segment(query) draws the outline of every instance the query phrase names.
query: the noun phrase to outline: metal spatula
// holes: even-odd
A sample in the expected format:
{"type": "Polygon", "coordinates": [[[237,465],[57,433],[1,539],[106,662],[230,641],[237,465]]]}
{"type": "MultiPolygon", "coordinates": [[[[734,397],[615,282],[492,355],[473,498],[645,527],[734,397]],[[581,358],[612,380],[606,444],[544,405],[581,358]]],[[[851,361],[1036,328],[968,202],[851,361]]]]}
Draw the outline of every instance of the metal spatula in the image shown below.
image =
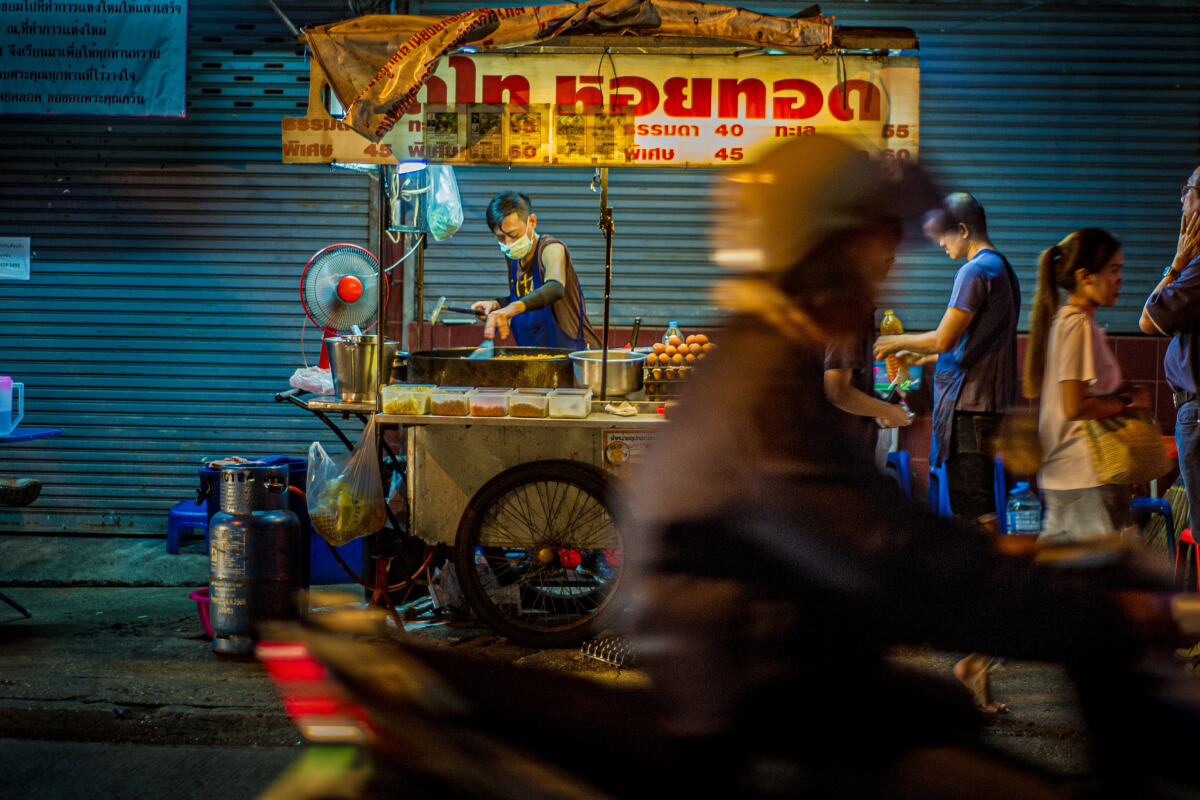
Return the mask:
{"type": "Polygon", "coordinates": [[[466,358],[469,360],[481,360],[492,359],[494,355],[494,340],[490,339],[486,339],[483,343],[469,354],[466,358]]]}

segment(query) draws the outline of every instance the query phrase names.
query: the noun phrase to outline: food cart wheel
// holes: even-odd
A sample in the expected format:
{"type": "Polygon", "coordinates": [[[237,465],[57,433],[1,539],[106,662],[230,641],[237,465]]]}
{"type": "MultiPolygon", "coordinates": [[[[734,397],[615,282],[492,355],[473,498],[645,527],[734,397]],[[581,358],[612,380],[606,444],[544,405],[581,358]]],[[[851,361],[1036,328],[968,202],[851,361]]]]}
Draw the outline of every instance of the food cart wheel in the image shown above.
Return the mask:
{"type": "Polygon", "coordinates": [[[541,647],[570,646],[588,638],[619,610],[613,600],[619,584],[623,546],[617,518],[619,502],[611,486],[594,469],[571,461],[540,461],[509,468],[484,485],[471,500],[458,526],[454,552],[461,588],[470,607],[486,622],[514,641],[541,647]]]}

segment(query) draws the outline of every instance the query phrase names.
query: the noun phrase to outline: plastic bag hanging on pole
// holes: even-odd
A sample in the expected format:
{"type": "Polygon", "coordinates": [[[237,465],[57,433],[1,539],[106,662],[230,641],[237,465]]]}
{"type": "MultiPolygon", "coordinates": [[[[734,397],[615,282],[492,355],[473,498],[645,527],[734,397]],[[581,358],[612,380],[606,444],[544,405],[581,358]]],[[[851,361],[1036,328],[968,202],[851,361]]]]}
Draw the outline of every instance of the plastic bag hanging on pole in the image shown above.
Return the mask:
{"type": "Polygon", "coordinates": [[[461,199],[452,165],[428,165],[431,190],[431,199],[429,204],[427,220],[429,232],[436,241],[442,241],[449,238],[460,228],[464,221],[461,199]]]}
{"type": "Polygon", "coordinates": [[[332,545],[340,546],[354,539],[377,532],[386,525],[387,516],[379,464],[377,458],[375,421],[372,417],[365,427],[352,452],[344,456],[330,456],[319,442],[312,442],[309,453],[307,499],[309,514],[316,532],[332,545]]]}

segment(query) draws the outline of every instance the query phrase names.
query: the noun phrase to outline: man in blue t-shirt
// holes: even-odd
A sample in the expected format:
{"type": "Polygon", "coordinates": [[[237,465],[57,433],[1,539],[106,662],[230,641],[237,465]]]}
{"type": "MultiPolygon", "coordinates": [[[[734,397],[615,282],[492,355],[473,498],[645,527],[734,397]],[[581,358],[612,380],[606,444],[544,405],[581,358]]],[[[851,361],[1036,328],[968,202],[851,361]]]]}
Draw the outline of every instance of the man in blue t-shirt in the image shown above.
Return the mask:
{"type": "Polygon", "coordinates": [[[952,259],[968,259],[957,272],[946,312],[935,331],[879,337],[874,345],[877,360],[900,350],[917,355],[917,364],[937,359],[934,386],[933,431],[930,454],[930,467],[945,465],[952,513],[997,529],[995,517],[994,472],[991,441],[1002,416],[1017,400],[1017,327],[1020,298],[1019,283],[1010,265],[988,239],[984,209],[971,194],[960,192],[947,196],[942,213],[927,223],[926,230],[952,259]]]}
{"type": "MultiPolygon", "coordinates": [[[[877,360],[904,350],[905,362],[924,363],[935,360],[933,430],[930,452],[930,467],[946,466],[946,479],[952,513],[998,533],[992,442],[1003,415],[1017,400],[1017,327],[1020,302],[1019,284],[1012,268],[989,240],[984,209],[972,195],[961,191],[946,196],[941,213],[930,219],[925,228],[952,259],[968,259],[956,274],[950,301],[937,329],[922,333],[880,336],[873,349],[877,360]]],[[[988,676],[992,657],[974,652],[955,665],[954,674],[968,687],[981,711],[1003,712],[1006,706],[991,699],[988,676]]]]}
{"type": "Polygon", "coordinates": [[[1177,411],[1175,436],[1178,448],[1180,472],[1184,480],[1190,508],[1200,508],[1200,453],[1200,355],[1200,165],[1181,188],[1182,212],[1176,250],[1172,263],[1166,268],[1160,281],[1144,305],[1139,324],[1140,329],[1148,334],[1173,336],[1164,358],[1164,373],[1173,393],[1173,398],[1177,411]]]}

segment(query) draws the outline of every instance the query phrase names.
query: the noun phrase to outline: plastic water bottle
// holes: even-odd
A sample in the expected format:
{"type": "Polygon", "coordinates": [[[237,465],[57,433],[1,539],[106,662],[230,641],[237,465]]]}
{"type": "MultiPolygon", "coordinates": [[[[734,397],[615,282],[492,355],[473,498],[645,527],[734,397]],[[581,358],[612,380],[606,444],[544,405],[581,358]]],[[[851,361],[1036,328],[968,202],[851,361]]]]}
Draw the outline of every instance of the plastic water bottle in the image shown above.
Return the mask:
{"type": "Polygon", "coordinates": [[[669,345],[671,337],[677,337],[680,342],[684,341],[684,338],[679,329],[677,321],[669,321],[667,330],[663,337],[662,342],[665,345],[669,345]]]}
{"type": "Polygon", "coordinates": [[[1041,532],[1042,524],[1042,509],[1040,500],[1032,490],[1028,482],[1018,482],[1009,493],[1006,505],[1006,532],[1010,534],[1037,534],[1041,532]]]}

